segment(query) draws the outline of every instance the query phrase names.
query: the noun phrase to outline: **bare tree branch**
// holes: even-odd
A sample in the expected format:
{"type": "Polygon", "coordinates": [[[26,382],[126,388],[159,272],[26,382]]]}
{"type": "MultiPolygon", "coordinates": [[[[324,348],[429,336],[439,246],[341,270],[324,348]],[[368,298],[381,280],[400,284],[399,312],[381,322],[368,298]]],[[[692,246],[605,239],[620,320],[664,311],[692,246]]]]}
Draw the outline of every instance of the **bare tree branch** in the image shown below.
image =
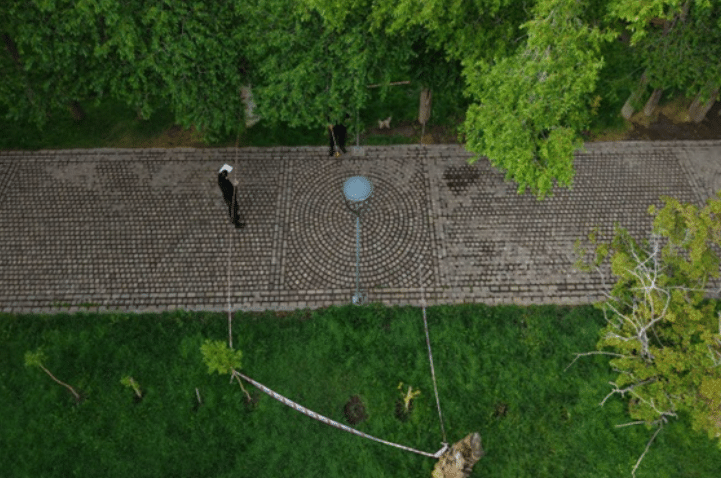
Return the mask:
{"type": "Polygon", "coordinates": [[[656,377],[648,380],[641,382],[633,384],[626,388],[621,390],[615,382],[608,382],[616,388],[610,392],[603,400],[598,406],[603,406],[606,400],[611,396],[616,393],[620,393],[622,397],[628,392],[634,394],[633,389],[636,387],[641,386],[647,384],[656,382],[657,381],[656,377]]]}
{"type": "Polygon", "coordinates": [[[617,428],[634,425],[641,424],[645,424],[646,422],[642,420],[638,420],[640,421],[628,422],[630,423],[615,425],[616,429],[617,428]]]}
{"type": "MultiPolygon", "coordinates": [[[[669,411],[660,411],[656,406],[653,399],[647,400],[642,397],[635,392],[631,390],[629,392],[641,401],[648,405],[656,411],[660,416],[660,418],[665,420],[665,416],[670,416],[677,417],[676,413],[669,411]]],[[[674,410],[676,410],[675,403],[671,402],[671,405],[674,410]]]]}
{"type": "Polygon", "coordinates": [[[238,376],[235,370],[233,370],[232,372],[231,379],[231,383],[233,378],[236,378],[242,390],[245,394],[249,403],[253,400],[252,399],[250,395],[244,387],[241,380],[239,374],[238,376]]]}
{"type": "Polygon", "coordinates": [[[576,358],[564,369],[564,372],[573,365],[577,359],[581,356],[600,354],[612,355],[614,356],[628,358],[636,358],[638,357],[633,357],[626,355],[608,352],[600,351],[593,351],[595,352],[579,353],[575,354],[576,358]]]}
{"type": "Polygon", "coordinates": [[[39,367],[48,374],[56,383],[60,384],[68,389],[73,395],[76,399],[76,400],[80,400],[80,398],[79,394],[75,391],[73,387],[63,382],[58,379],[47,369],[41,364],[40,363],[39,367]]]}
{"type": "Polygon", "coordinates": [[[663,427],[664,426],[659,426],[659,427],[647,444],[647,445],[643,453],[637,462],[632,471],[632,476],[635,478],[635,472],[648,450],[651,444],[655,438],[658,433],[660,432],[663,427]]]}

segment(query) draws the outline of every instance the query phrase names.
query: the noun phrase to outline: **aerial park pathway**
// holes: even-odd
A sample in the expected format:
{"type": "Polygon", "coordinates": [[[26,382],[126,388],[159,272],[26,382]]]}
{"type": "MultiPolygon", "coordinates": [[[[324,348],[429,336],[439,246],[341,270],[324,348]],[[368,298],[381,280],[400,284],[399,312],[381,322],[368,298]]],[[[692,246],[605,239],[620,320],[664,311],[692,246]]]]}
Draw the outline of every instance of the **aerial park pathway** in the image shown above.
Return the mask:
{"type": "Polygon", "coordinates": [[[523,195],[483,158],[470,167],[466,160],[474,155],[458,145],[364,146],[338,158],[327,157],[327,147],[239,148],[212,149],[109,149],[0,151],[0,312],[33,313],[96,311],[155,312],[178,309],[226,312],[228,299],[227,266],[230,252],[232,310],[290,310],[348,304],[356,290],[356,221],[344,204],[343,182],[351,176],[364,175],[373,184],[373,200],[360,222],[360,285],[370,302],[418,306],[423,288],[428,305],[481,302],[488,304],[587,304],[604,298],[600,275],[575,271],[573,244],[578,237],[587,246],[586,235],[599,225],[599,240],[610,240],[616,220],[637,239],[648,237],[652,222],[648,205],[662,206],[662,194],[701,206],[721,188],[721,141],[624,142],[590,143],[576,155],[574,189],[554,188],[554,196],[538,202],[530,193],[523,195]],[[233,228],[217,184],[217,172],[225,162],[237,168],[230,176],[240,180],[238,200],[245,229],[233,228]]]}

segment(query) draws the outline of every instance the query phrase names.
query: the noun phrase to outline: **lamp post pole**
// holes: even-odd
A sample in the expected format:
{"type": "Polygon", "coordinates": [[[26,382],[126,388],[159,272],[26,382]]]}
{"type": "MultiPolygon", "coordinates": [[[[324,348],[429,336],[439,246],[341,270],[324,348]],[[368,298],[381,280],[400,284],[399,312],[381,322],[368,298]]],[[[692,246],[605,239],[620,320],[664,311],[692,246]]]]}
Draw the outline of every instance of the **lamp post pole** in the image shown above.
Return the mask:
{"type": "Polygon", "coordinates": [[[356,293],[353,298],[353,302],[356,303],[360,300],[361,294],[360,296],[359,283],[359,262],[360,240],[360,216],[358,215],[356,219],[356,293]]]}
{"type": "Polygon", "coordinates": [[[359,305],[365,302],[366,297],[361,292],[359,286],[359,269],[360,247],[360,214],[366,210],[373,192],[373,187],[371,182],[366,178],[362,176],[354,176],[345,181],[343,189],[346,205],[351,212],[356,216],[356,291],[353,297],[353,303],[359,305]]]}

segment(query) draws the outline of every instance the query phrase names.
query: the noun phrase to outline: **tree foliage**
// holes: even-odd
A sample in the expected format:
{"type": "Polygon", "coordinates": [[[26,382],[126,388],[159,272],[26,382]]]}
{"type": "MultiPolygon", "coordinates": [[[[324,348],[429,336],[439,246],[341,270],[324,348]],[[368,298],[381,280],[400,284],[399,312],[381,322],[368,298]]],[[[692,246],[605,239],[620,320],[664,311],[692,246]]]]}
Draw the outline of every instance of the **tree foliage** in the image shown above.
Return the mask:
{"type": "Polygon", "coordinates": [[[695,206],[664,196],[665,207],[657,212],[653,205],[648,212],[655,216],[650,242],[644,239],[641,246],[622,228],[616,225],[615,236],[610,244],[598,244],[594,233],[588,237],[596,248],[596,258],[588,264],[579,259],[576,266],[585,271],[595,269],[601,272],[600,266],[611,253],[611,271],[618,279],[606,301],[595,305],[603,311],[608,323],[597,345],[598,353],[615,356],[609,363],[621,375],[611,384],[615,387],[601,404],[613,394],[630,394],[629,412],[631,417],[650,427],[661,426],[680,411],[688,412],[694,430],[706,432],[710,438],[721,436],[721,313],[715,316],[716,302],[705,300],[706,286],[710,278],[719,278],[719,259],[713,247],[721,244],[721,191],[718,200],[709,200],[701,211],[695,206]],[[661,238],[667,238],[667,243],[661,248],[661,238]]]}
{"type": "Polygon", "coordinates": [[[239,350],[235,350],[226,345],[223,341],[215,340],[217,341],[205,340],[201,347],[204,362],[208,368],[208,373],[211,374],[215,372],[222,375],[227,374],[231,374],[231,384],[234,377],[235,378],[245,395],[249,403],[253,400],[243,385],[239,375],[236,373],[236,369],[241,369],[241,364],[242,352],[239,350]]]}
{"type": "Polygon", "coordinates": [[[25,353],[24,359],[24,363],[26,367],[41,367],[46,358],[44,353],[40,348],[34,352],[29,351],[25,353]]]}
{"type": "Polygon", "coordinates": [[[630,42],[632,46],[636,44],[650,33],[652,26],[651,20],[655,18],[671,21],[683,10],[684,3],[691,2],[702,8],[706,9],[711,8],[711,4],[710,0],[608,0],[607,11],[609,17],[621,19],[628,23],[628,28],[632,33],[630,42]]]}
{"type": "MultiPolygon", "coordinates": [[[[401,0],[394,2],[374,2],[371,11],[369,12],[372,28],[379,28],[384,22],[388,22],[386,28],[387,33],[403,33],[420,24],[428,33],[428,42],[431,47],[444,50],[448,59],[489,59],[508,56],[518,49],[522,35],[519,29],[520,25],[531,18],[529,7],[536,2],[511,0],[457,0],[450,2],[446,0],[401,0]]],[[[312,4],[330,4],[335,0],[304,0],[312,4]]]]}
{"type": "Polygon", "coordinates": [[[0,86],[0,102],[8,109],[7,118],[13,120],[24,120],[36,125],[40,131],[47,124],[48,116],[65,110],[71,101],[88,99],[98,90],[107,67],[94,57],[92,47],[98,31],[88,27],[87,22],[81,10],[72,8],[72,3],[64,0],[48,0],[41,2],[22,2],[18,0],[4,2],[5,9],[0,19],[0,26],[5,44],[4,54],[0,56],[0,66],[3,76],[0,86]]]}
{"type": "Polygon", "coordinates": [[[230,348],[222,341],[214,341],[206,340],[201,347],[201,352],[203,356],[204,363],[208,366],[209,373],[230,374],[235,369],[241,369],[241,364],[242,352],[239,350],[234,350],[230,348]]]}
{"type": "MultiPolygon", "coordinates": [[[[571,186],[574,175],[573,153],[584,144],[577,132],[585,128],[600,98],[593,94],[599,70],[604,64],[599,52],[601,42],[613,40],[614,32],[602,32],[596,27],[590,28],[581,20],[582,6],[573,0],[546,0],[536,6],[534,19],[521,26],[528,31],[528,38],[524,49],[510,57],[497,59],[491,63],[480,61],[470,64],[466,63],[467,96],[473,96],[478,102],[470,106],[463,129],[467,140],[467,149],[488,157],[493,165],[506,172],[506,179],[517,181],[519,194],[530,188],[538,199],[542,199],[552,191],[554,179],[562,186],[571,186]]],[[[472,164],[478,157],[468,160],[472,164]]]]}
{"type": "Polygon", "coordinates": [[[50,0],[29,2],[30,8],[18,0],[12,0],[13,28],[7,28],[18,44],[25,71],[33,74],[24,80],[5,57],[4,72],[12,77],[1,100],[9,107],[23,101],[23,107],[11,108],[14,118],[28,117],[30,110],[24,83],[39,90],[39,96],[56,101],[35,107],[38,124],[45,122],[45,114],[53,104],[62,105],[69,98],[82,100],[92,95],[98,102],[104,93],[140,111],[142,117],[147,119],[159,105],[168,103],[179,124],[186,128],[195,125],[202,133],[206,144],[239,129],[244,109],[240,92],[241,85],[253,84],[259,115],[271,126],[283,121],[292,127],[325,125],[327,115],[337,116],[364,106],[370,96],[365,85],[372,82],[390,83],[392,71],[386,65],[407,69],[413,38],[389,38],[382,32],[369,33],[359,11],[350,27],[338,32],[323,28],[321,17],[291,0],[261,0],[251,3],[241,1],[212,3],[170,0],[150,5],[139,0],[125,2],[50,0]],[[49,80],[39,86],[41,76],[49,80]],[[55,41],[61,33],[64,41],[55,41]]]}
{"type": "Polygon", "coordinates": [[[272,0],[212,2],[174,0],[110,2],[103,0],[9,0],[0,24],[6,45],[16,44],[17,56],[7,47],[0,59],[0,100],[13,120],[30,120],[42,128],[49,114],[66,109],[69,102],[93,99],[96,105],[106,96],[122,101],[146,119],[160,106],[169,105],[177,123],[186,128],[196,125],[208,145],[243,128],[242,85],[252,84],[258,114],[268,126],[323,127],[329,115],[335,119],[364,108],[370,99],[366,84],[381,83],[380,98],[385,98],[391,81],[401,75],[430,88],[454,87],[465,81],[465,98],[472,98],[461,133],[465,133],[467,150],[486,157],[518,185],[519,194],[529,188],[540,199],[551,193],[554,183],[571,188],[574,175],[573,154],[584,143],[578,133],[587,129],[598,104],[619,99],[619,91],[598,91],[599,70],[614,71],[629,57],[638,58],[640,68],[648,68],[652,87],[678,88],[690,95],[703,91],[721,75],[721,62],[709,63],[708,59],[720,57],[721,16],[718,3],[707,0],[594,0],[586,3],[573,0],[400,0],[391,3],[366,0],[272,0]],[[618,36],[618,22],[626,22],[634,33],[628,54],[603,55],[603,47],[618,36]],[[667,36],[650,23],[653,18],[677,19],[690,4],[687,22],[677,22],[667,36]]]}
{"type": "Polygon", "coordinates": [[[718,85],[721,74],[721,62],[717,60],[721,55],[721,6],[718,1],[702,0],[609,0],[606,17],[610,21],[620,18],[631,32],[630,45],[637,53],[639,60],[639,67],[645,71],[649,86],[654,89],[675,90],[682,92],[686,97],[693,97],[700,93],[702,102],[708,101],[711,90],[718,85]],[[655,20],[665,20],[665,24],[661,25],[655,20]]]}

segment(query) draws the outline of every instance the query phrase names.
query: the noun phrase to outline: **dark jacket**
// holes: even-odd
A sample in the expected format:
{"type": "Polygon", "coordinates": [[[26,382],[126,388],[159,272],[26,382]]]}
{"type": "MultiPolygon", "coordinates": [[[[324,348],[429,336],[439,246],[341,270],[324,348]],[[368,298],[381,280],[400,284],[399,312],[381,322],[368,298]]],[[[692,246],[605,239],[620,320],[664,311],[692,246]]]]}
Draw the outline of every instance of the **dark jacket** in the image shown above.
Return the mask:
{"type": "Polygon", "coordinates": [[[227,177],[227,171],[223,171],[222,173],[219,173],[218,182],[220,188],[223,194],[224,200],[228,208],[228,213],[232,222],[239,224],[240,219],[239,212],[239,205],[237,196],[234,197],[234,187],[230,180],[227,177]]]}
{"type": "Polygon", "coordinates": [[[227,171],[224,171],[218,174],[218,183],[223,195],[225,201],[229,206],[233,199],[234,187],[230,180],[227,177],[227,171]]]}
{"type": "Polygon", "coordinates": [[[345,154],[346,150],[345,146],[346,140],[346,135],[347,131],[345,126],[341,124],[337,124],[333,126],[333,131],[331,132],[329,128],[329,151],[333,151],[335,145],[337,145],[345,154]]]}

